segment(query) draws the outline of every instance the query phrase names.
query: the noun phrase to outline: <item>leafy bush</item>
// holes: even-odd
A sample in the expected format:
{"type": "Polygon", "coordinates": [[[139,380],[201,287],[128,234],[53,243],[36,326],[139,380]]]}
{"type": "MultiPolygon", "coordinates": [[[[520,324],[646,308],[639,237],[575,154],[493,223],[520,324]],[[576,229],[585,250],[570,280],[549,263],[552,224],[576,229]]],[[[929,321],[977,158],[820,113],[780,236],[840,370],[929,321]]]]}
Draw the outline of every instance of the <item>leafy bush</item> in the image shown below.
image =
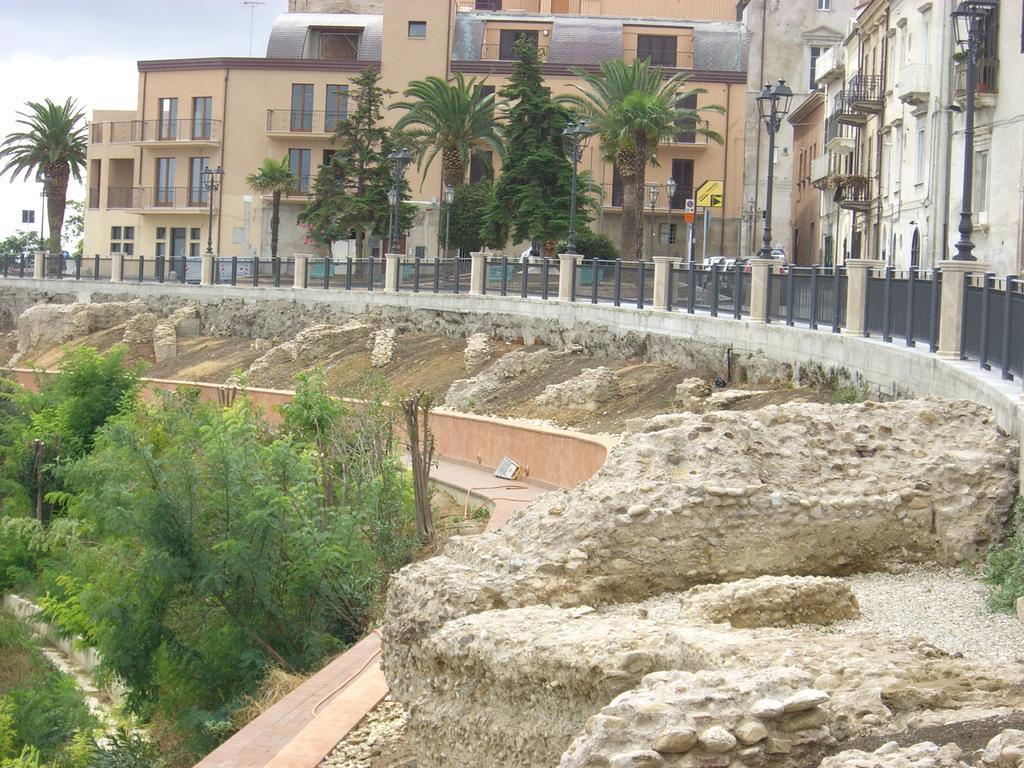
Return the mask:
{"type": "MultiPolygon", "coordinates": [[[[620,256],[618,249],[609,237],[603,234],[594,232],[585,226],[578,231],[576,239],[576,246],[577,252],[590,258],[597,258],[601,260],[617,260],[620,256]]],[[[565,253],[568,246],[567,242],[561,242],[558,246],[558,253],[565,253]]]]}
{"type": "Polygon", "coordinates": [[[449,247],[457,252],[467,253],[480,250],[484,243],[483,229],[485,224],[487,207],[493,194],[493,186],[490,181],[454,187],[454,198],[449,210],[447,206],[442,206],[440,225],[438,229],[438,246],[443,249],[445,242],[446,227],[449,235],[449,247]]]}
{"type": "Polygon", "coordinates": [[[985,579],[989,586],[989,605],[993,610],[1011,612],[1015,610],[1016,600],[1024,595],[1024,497],[1016,502],[1005,546],[990,551],[986,566],[985,579]]]}

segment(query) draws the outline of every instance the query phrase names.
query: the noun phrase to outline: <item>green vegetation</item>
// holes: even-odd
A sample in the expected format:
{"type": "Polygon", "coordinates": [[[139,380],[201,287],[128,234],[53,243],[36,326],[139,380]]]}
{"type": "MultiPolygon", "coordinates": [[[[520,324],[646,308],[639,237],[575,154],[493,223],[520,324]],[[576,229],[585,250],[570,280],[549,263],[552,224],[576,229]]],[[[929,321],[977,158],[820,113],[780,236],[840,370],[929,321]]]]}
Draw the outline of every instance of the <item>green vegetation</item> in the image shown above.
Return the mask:
{"type": "MultiPolygon", "coordinates": [[[[126,686],[126,711],[148,725],[149,743],[125,731],[102,762],[95,747],[84,744],[92,765],[157,765],[145,751],[152,748],[168,766],[191,765],[238,727],[236,712],[248,706],[263,681],[277,670],[300,674],[313,670],[365,632],[390,573],[408,562],[419,541],[415,530],[411,479],[397,457],[396,412],[379,384],[357,394],[366,403],[355,409],[328,395],[322,375],[304,375],[280,425],[272,426],[244,396],[226,408],[203,402],[189,389],[144,403],[137,397],[138,373],[125,367],[122,350],[104,356],[87,349],[66,355],[60,374],[46,381],[38,396],[4,381],[0,394],[0,578],[4,589],[15,587],[36,595],[50,621],[100,650],[103,674],[126,686]],[[46,443],[38,471],[32,447],[38,439],[46,443]],[[44,498],[45,514],[36,515],[35,499],[44,498]]],[[[16,753],[24,743],[38,749],[43,762],[57,754],[53,739],[33,734],[10,744],[16,753]]],[[[91,736],[91,726],[74,722],[84,740],[91,736]]],[[[6,653],[0,649],[0,668],[7,665],[6,653]]]]}
{"type": "MultiPolygon", "coordinates": [[[[587,257],[611,261],[617,260],[620,256],[619,252],[612,240],[604,234],[594,232],[586,227],[582,227],[577,233],[576,242],[577,252],[587,257]]],[[[561,242],[558,247],[558,253],[565,253],[568,246],[567,242],[561,242]]]]}
{"type": "Polygon", "coordinates": [[[269,193],[272,197],[272,213],[270,223],[270,234],[271,258],[276,260],[279,239],[280,207],[282,195],[292,191],[296,186],[298,180],[291,171],[289,158],[286,156],[280,160],[268,157],[263,160],[258,170],[246,177],[247,184],[256,192],[261,195],[269,193]]]}
{"type": "MultiPolygon", "coordinates": [[[[449,239],[449,247],[463,253],[468,253],[480,250],[484,243],[483,234],[487,207],[493,194],[493,186],[491,181],[454,187],[454,197],[451,208],[449,239]]],[[[442,208],[441,224],[438,229],[438,243],[443,249],[445,241],[445,232],[448,212],[442,208]]]]}
{"type": "Polygon", "coordinates": [[[990,587],[989,604],[993,610],[1014,612],[1017,599],[1024,597],[1024,498],[1019,498],[1015,506],[1013,518],[1009,526],[1007,540],[1003,547],[990,551],[984,578],[990,587]]]}

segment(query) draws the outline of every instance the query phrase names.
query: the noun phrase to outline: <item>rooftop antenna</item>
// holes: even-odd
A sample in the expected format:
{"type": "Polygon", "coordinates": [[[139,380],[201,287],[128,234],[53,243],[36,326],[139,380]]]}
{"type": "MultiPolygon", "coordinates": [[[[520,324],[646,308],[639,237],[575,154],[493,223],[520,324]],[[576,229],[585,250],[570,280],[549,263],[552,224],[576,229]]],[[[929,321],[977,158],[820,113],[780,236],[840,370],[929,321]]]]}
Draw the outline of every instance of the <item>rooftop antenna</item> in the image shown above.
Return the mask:
{"type": "Polygon", "coordinates": [[[254,19],[255,7],[267,4],[261,0],[242,0],[242,5],[249,7],[250,13],[249,49],[249,57],[252,58],[252,43],[254,24],[254,19]]]}

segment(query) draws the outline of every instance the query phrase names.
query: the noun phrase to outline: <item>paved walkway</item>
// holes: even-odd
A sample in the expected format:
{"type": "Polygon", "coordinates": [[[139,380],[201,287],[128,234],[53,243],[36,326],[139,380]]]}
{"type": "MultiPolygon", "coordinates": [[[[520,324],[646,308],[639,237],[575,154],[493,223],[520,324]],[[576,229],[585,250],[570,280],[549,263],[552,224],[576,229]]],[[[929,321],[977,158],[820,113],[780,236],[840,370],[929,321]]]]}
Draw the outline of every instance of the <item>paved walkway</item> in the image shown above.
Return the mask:
{"type": "MultiPolygon", "coordinates": [[[[332,749],[386,696],[388,689],[380,664],[380,635],[375,629],[367,637],[339,656],[255,719],[197,764],[194,768],[315,768],[332,749]]],[[[441,458],[432,473],[432,480],[470,497],[463,500],[471,510],[486,501],[492,510],[487,530],[502,527],[513,513],[552,487],[532,481],[507,481],[496,478],[486,468],[441,458]]]]}

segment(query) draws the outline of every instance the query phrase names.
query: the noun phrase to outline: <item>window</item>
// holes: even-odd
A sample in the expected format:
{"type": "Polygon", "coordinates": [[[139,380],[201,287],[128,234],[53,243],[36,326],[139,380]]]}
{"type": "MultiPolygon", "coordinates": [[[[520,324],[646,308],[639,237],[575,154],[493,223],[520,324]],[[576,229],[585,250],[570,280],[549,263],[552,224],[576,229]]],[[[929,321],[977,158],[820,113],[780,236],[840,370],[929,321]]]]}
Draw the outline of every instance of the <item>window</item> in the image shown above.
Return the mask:
{"type": "Polygon", "coordinates": [[[676,192],[670,203],[670,207],[674,209],[681,209],[685,207],[686,200],[694,198],[694,161],[690,159],[672,159],[672,178],[676,181],[677,187],[676,192]]]}
{"type": "Polygon", "coordinates": [[[539,32],[536,30],[500,30],[499,47],[498,56],[499,60],[511,60],[515,58],[513,49],[514,43],[520,39],[524,39],[535,47],[539,47],[539,32]]]}
{"type": "Polygon", "coordinates": [[[408,21],[408,38],[426,38],[427,29],[427,25],[426,21],[408,21]]]}
{"type": "Polygon", "coordinates": [[[489,151],[473,150],[470,159],[470,183],[477,183],[483,181],[489,180],[493,178],[493,153],[489,151]]]}
{"type": "MultiPolygon", "coordinates": [[[[188,246],[190,258],[200,258],[201,238],[201,229],[197,227],[189,228],[189,242],[188,246]]],[[[172,230],[172,238],[176,233],[180,231],[182,238],[185,230],[183,228],[172,230]]]]}
{"type": "Polygon", "coordinates": [[[159,116],[158,125],[158,140],[175,140],[177,137],[177,98],[160,98],[158,101],[158,112],[159,116]]]}
{"type": "Polygon", "coordinates": [[[323,60],[335,60],[354,61],[359,59],[360,34],[358,31],[334,32],[319,32],[320,46],[319,58],[323,60]]]}
{"type": "Polygon", "coordinates": [[[337,124],[347,118],[348,85],[327,85],[326,89],[325,132],[335,132],[337,124]]]}
{"type": "Polygon", "coordinates": [[[974,197],[975,197],[974,206],[975,211],[979,213],[988,213],[988,189],[989,167],[989,150],[976,151],[975,158],[974,181],[975,182],[974,197]]]}
{"type": "Polygon", "coordinates": [[[816,81],[816,68],[817,62],[823,50],[821,46],[810,46],[810,57],[809,80],[809,91],[816,91],[819,87],[816,81]]]}
{"type": "Polygon", "coordinates": [[[927,152],[925,127],[923,125],[917,128],[917,147],[915,177],[915,183],[919,184],[924,182],[927,152]]]}
{"type": "Polygon", "coordinates": [[[307,149],[289,149],[289,165],[291,172],[296,178],[296,185],[293,192],[297,194],[307,194],[309,190],[310,176],[310,160],[311,150],[307,149]]]}
{"type": "Polygon", "coordinates": [[[652,65],[677,68],[677,37],[668,35],[637,35],[636,59],[648,59],[652,65]]]}
{"type": "Polygon", "coordinates": [[[192,101],[192,113],[193,117],[192,126],[192,139],[210,139],[212,136],[212,97],[195,97],[192,101]]]}
{"type": "Polygon", "coordinates": [[[326,166],[330,163],[337,150],[329,149],[331,150],[323,150],[322,161],[322,165],[326,166]]]}
{"type": "Polygon", "coordinates": [[[893,154],[894,160],[893,164],[894,172],[892,182],[892,189],[894,193],[900,191],[903,165],[903,132],[901,126],[896,126],[893,132],[893,154]]]}
{"type": "Polygon", "coordinates": [[[313,84],[292,84],[291,117],[290,130],[308,132],[312,130],[313,110],[313,84]]]}
{"type": "Polygon", "coordinates": [[[676,97],[676,112],[686,111],[676,117],[675,123],[677,130],[675,137],[676,143],[687,144],[692,144],[696,143],[697,136],[696,132],[697,120],[692,114],[686,114],[690,111],[697,109],[697,94],[690,94],[684,97],[676,97]]]}
{"type": "Polygon", "coordinates": [[[32,209],[22,209],[22,224],[35,224],[35,211],[32,209]]]}
{"type": "Polygon", "coordinates": [[[921,54],[918,61],[925,64],[929,64],[930,50],[931,22],[929,9],[921,12],[921,54]]]}
{"type": "Polygon", "coordinates": [[[672,223],[668,224],[660,222],[658,230],[658,240],[660,244],[665,245],[675,244],[677,241],[677,223],[672,223]]]}
{"type": "Polygon", "coordinates": [[[122,253],[129,256],[134,255],[134,248],[135,228],[132,226],[111,226],[110,253],[122,253]]]}
{"type": "Polygon", "coordinates": [[[189,194],[188,198],[190,206],[198,206],[205,205],[209,200],[209,191],[204,183],[204,179],[202,175],[203,170],[209,166],[209,157],[191,157],[189,169],[189,194]]]}
{"type": "Polygon", "coordinates": [[[154,203],[158,206],[173,206],[174,202],[174,188],[175,158],[156,158],[156,182],[154,203]]]}
{"type": "Polygon", "coordinates": [[[828,11],[832,10],[831,0],[817,0],[817,10],[822,11],[828,11]]]}

